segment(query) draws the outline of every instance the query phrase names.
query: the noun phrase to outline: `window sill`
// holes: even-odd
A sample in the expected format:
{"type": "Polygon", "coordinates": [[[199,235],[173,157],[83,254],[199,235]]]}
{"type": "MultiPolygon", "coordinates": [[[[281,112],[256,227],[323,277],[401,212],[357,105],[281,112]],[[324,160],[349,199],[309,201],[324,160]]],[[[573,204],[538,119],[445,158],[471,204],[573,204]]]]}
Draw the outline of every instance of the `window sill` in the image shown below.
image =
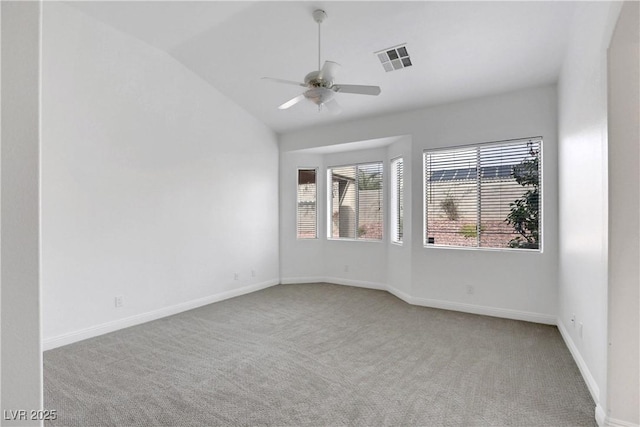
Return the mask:
{"type": "Polygon", "coordinates": [[[342,238],[329,238],[328,236],[327,241],[333,241],[337,242],[341,241],[348,242],[359,242],[378,243],[384,243],[383,239],[378,240],[376,239],[362,239],[342,238]]]}
{"type": "Polygon", "coordinates": [[[506,248],[497,248],[475,247],[453,246],[443,245],[427,244],[423,244],[423,248],[428,249],[440,249],[451,250],[474,251],[499,252],[518,253],[543,254],[543,249],[528,249],[506,248]]]}

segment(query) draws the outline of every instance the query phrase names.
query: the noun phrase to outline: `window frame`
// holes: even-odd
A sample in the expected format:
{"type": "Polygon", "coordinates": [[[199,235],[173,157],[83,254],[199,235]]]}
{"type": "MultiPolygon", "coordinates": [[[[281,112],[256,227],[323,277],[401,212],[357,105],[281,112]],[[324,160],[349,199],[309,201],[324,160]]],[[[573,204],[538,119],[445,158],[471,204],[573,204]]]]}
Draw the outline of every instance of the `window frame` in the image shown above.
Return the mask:
{"type": "MultiPolygon", "coordinates": [[[[422,213],[423,217],[422,226],[422,244],[425,249],[436,249],[482,251],[486,251],[537,254],[542,254],[544,251],[544,183],[544,138],[540,136],[529,137],[495,141],[484,142],[432,148],[427,148],[423,150],[422,169],[423,174],[422,183],[422,194],[423,206],[422,213]],[[427,207],[428,203],[427,198],[427,154],[442,151],[451,151],[459,149],[478,149],[482,147],[505,145],[512,143],[525,142],[530,142],[532,141],[538,142],[539,146],[539,200],[538,204],[539,214],[539,222],[538,226],[539,234],[539,247],[536,249],[501,247],[469,246],[446,245],[434,243],[428,243],[428,221],[427,207]]],[[[479,214],[476,222],[479,223],[481,216],[481,205],[477,209],[479,214]]]]}
{"type": "Polygon", "coordinates": [[[381,243],[385,241],[385,207],[384,209],[386,187],[384,182],[385,176],[385,162],[381,160],[373,160],[371,161],[366,161],[351,163],[332,165],[326,167],[326,210],[327,214],[326,223],[326,239],[332,241],[368,242],[371,243],[381,243]],[[370,165],[373,164],[380,164],[381,178],[381,197],[382,201],[381,206],[381,239],[361,238],[357,236],[357,230],[359,219],[359,210],[360,212],[357,178],[360,166],[365,165],[370,165]],[[333,237],[332,234],[333,225],[332,221],[333,209],[333,200],[332,169],[355,167],[356,183],[356,207],[355,224],[356,230],[355,237],[333,237]]]}
{"type": "Polygon", "coordinates": [[[296,185],[296,211],[295,232],[297,240],[308,241],[318,240],[319,236],[319,221],[318,208],[319,182],[318,178],[319,174],[319,167],[296,167],[296,177],[295,181],[296,185]],[[300,237],[299,232],[300,198],[299,190],[300,182],[299,184],[300,171],[314,171],[315,175],[315,237],[300,237]]]}
{"type": "Polygon", "coordinates": [[[404,239],[404,229],[401,233],[399,225],[402,221],[404,225],[404,192],[405,172],[403,155],[390,159],[389,174],[390,183],[389,190],[389,197],[390,201],[389,208],[389,215],[390,219],[389,226],[389,238],[391,243],[398,245],[403,245],[404,239]],[[402,186],[400,189],[398,178],[399,173],[396,168],[398,164],[402,164],[402,186]]]}

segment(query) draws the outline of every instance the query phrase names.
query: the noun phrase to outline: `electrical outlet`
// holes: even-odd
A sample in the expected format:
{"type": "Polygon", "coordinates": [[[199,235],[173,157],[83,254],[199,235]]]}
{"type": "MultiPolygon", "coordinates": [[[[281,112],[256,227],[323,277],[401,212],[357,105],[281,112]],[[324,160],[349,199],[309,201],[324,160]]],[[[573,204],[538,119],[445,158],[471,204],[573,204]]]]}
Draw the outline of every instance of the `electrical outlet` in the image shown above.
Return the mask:
{"type": "Polygon", "coordinates": [[[124,297],[122,296],[116,296],[115,299],[115,306],[116,308],[120,308],[123,306],[124,302],[124,297]]]}
{"type": "Polygon", "coordinates": [[[256,273],[255,270],[251,270],[251,277],[256,277],[256,273]]]}
{"type": "Polygon", "coordinates": [[[234,273],[234,280],[239,280],[239,275],[238,273],[234,273]]]}
{"type": "Polygon", "coordinates": [[[582,338],[583,336],[583,324],[584,323],[580,322],[578,324],[578,329],[579,337],[582,338]]]}
{"type": "Polygon", "coordinates": [[[472,295],[474,294],[475,290],[473,286],[471,285],[467,285],[466,290],[467,294],[472,295]]]}
{"type": "Polygon", "coordinates": [[[576,317],[574,313],[572,313],[570,320],[570,321],[575,328],[576,317]]]}

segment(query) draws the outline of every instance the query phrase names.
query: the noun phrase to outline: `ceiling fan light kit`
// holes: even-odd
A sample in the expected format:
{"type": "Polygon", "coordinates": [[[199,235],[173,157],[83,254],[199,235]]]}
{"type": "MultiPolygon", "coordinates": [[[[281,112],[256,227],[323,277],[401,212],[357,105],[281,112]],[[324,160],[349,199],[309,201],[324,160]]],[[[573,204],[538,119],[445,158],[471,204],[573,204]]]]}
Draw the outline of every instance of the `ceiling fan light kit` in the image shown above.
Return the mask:
{"type": "Polygon", "coordinates": [[[308,73],[304,79],[304,83],[280,79],[265,77],[262,79],[267,79],[278,83],[291,84],[307,88],[303,94],[299,95],[280,105],[278,108],[282,110],[287,109],[306,99],[317,105],[320,112],[324,106],[331,113],[339,113],[341,110],[337,102],[334,97],[336,93],[345,93],[376,96],[380,94],[381,90],[378,86],[334,84],[334,79],[340,68],[338,63],[331,61],[325,61],[321,68],[321,24],[327,17],[325,10],[317,9],[312,14],[314,20],[318,25],[318,70],[308,73]]]}

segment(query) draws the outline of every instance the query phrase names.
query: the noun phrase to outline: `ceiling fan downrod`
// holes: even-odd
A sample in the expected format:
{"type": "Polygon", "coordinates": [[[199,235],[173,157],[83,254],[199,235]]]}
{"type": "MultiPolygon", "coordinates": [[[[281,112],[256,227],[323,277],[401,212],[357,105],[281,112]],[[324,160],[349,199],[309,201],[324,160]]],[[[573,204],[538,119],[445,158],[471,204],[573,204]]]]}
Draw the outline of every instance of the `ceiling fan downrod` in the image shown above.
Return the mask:
{"type": "Polygon", "coordinates": [[[326,11],[319,9],[316,10],[314,10],[313,15],[314,20],[318,23],[318,71],[322,70],[321,69],[321,24],[327,17],[326,11]]]}
{"type": "Polygon", "coordinates": [[[305,92],[287,101],[277,108],[281,110],[287,109],[306,99],[317,105],[319,111],[327,110],[333,114],[339,113],[341,109],[333,97],[337,93],[346,93],[375,96],[380,94],[380,88],[376,86],[344,84],[334,84],[334,79],[341,67],[338,63],[331,61],[326,61],[322,65],[321,50],[321,25],[327,17],[326,11],[320,9],[315,9],[312,14],[315,22],[318,23],[318,69],[307,74],[304,79],[304,83],[294,81],[264,77],[262,79],[268,79],[276,82],[299,86],[306,88],[305,92]]]}

